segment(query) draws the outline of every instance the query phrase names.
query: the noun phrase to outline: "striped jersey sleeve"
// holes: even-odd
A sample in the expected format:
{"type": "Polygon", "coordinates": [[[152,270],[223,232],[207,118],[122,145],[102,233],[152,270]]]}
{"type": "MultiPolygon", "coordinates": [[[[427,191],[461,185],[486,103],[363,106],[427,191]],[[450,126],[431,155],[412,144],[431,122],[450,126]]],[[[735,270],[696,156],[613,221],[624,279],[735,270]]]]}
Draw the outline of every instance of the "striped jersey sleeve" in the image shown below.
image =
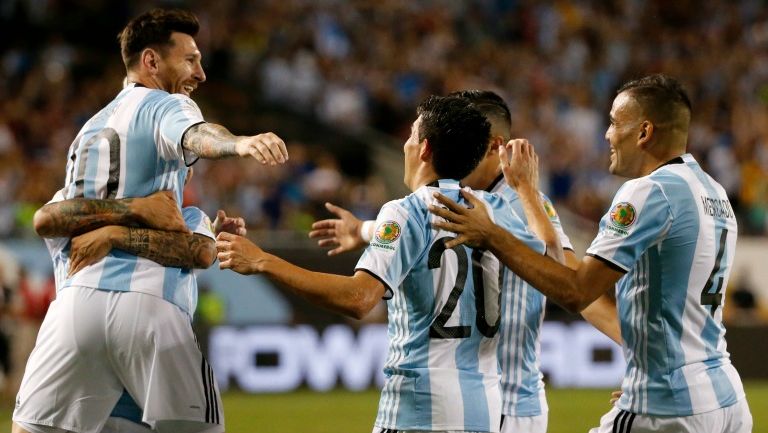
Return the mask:
{"type": "MultiPolygon", "coordinates": [[[[560,240],[563,249],[573,250],[572,244],[569,238],[564,231],[559,217],[552,202],[545,194],[540,192],[540,200],[543,208],[560,240]]],[[[495,183],[491,192],[501,195],[506,199],[513,210],[527,226],[528,222],[522,204],[516,191],[502,180],[495,183]]]]}
{"type": "MultiPolygon", "coordinates": [[[[502,413],[508,417],[524,417],[537,416],[548,412],[543,377],[540,367],[540,332],[545,312],[546,300],[544,295],[506,268],[502,278],[503,285],[501,306],[502,310],[498,356],[501,371],[502,413]]],[[[511,207],[510,213],[516,213],[527,226],[527,219],[517,192],[500,179],[491,190],[507,199],[511,207]]],[[[558,236],[564,249],[573,249],[569,238],[564,232],[558,215],[552,203],[546,195],[541,192],[541,203],[558,236]]]]}
{"type": "Polygon", "coordinates": [[[171,94],[161,100],[157,106],[158,124],[158,140],[156,140],[158,147],[158,151],[167,159],[181,158],[181,146],[184,133],[191,127],[197,124],[204,122],[201,112],[196,103],[190,98],[184,95],[178,94],[171,94]]]}
{"type": "Polygon", "coordinates": [[[386,298],[392,297],[392,293],[401,283],[418,258],[416,255],[421,253],[426,247],[425,229],[416,224],[417,219],[409,218],[410,211],[402,205],[403,200],[395,200],[384,205],[377,216],[373,238],[356,266],[356,270],[363,270],[369,273],[381,281],[387,289],[386,298]]]}
{"type": "Polygon", "coordinates": [[[601,219],[598,235],[587,250],[587,254],[605,261],[616,269],[626,273],[649,247],[659,242],[668,231],[672,222],[669,201],[659,186],[647,177],[627,182],[617,193],[610,210],[601,219]]]}
{"type": "Polygon", "coordinates": [[[203,211],[196,207],[192,206],[182,208],[182,215],[186,223],[187,227],[195,233],[205,236],[215,240],[215,236],[212,223],[210,219],[203,211]]]}
{"type": "Polygon", "coordinates": [[[528,229],[524,221],[511,204],[503,197],[495,195],[491,197],[497,197],[502,203],[494,206],[494,199],[488,199],[490,207],[489,209],[492,213],[495,223],[509,232],[528,246],[535,251],[541,254],[546,253],[546,245],[532,233],[528,229]]]}

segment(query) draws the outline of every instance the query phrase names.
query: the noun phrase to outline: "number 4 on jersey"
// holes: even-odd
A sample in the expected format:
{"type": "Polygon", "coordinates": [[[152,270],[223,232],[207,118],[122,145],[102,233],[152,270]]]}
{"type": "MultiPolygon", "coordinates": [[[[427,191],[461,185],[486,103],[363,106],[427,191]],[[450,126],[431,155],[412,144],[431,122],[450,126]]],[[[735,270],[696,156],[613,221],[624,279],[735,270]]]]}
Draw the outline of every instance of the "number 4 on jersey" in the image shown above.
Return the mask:
{"type": "Polygon", "coordinates": [[[714,318],[716,310],[722,303],[722,295],[721,291],[723,287],[723,275],[718,275],[721,268],[723,255],[724,255],[727,235],[727,229],[723,229],[721,232],[719,242],[718,251],[714,266],[706,283],[701,293],[700,301],[701,305],[707,305],[711,306],[711,316],[714,318]],[[711,288],[715,285],[715,280],[717,280],[716,288],[714,292],[710,293],[711,288]]]}

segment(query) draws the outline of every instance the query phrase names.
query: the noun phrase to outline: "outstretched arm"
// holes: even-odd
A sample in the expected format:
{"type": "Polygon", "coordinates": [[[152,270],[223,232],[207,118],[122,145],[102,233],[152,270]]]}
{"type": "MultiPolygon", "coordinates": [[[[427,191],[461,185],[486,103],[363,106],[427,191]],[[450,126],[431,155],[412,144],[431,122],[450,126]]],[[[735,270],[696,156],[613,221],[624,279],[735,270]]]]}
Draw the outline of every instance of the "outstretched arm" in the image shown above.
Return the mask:
{"type": "MultiPolygon", "coordinates": [[[[622,340],[619,319],[615,301],[609,290],[599,297],[581,311],[582,317],[588,322],[619,345],[622,345],[622,340]]],[[[572,269],[578,269],[580,262],[573,251],[565,251],[566,266],[572,269]]]]}
{"type": "Polygon", "coordinates": [[[446,208],[430,205],[429,211],[446,220],[442,222],[435,222],[433,226],[458,234],[457,238],[445,244],[447,248],[464,243],[473,247],[478,247],[492,251],[502,263],[550,299],[572,312],[580,312],[600,296],[610,290],[623,274],[601,261],[588,256],[583,259],[576,270],[571,269],[546,256],[542,256],[531,249],[513,235],[491,221],[482,203],[470,193],[462,190],[462,196],[474,207],[470,208],[463,207],[441,194],[436,193],[435,197],[446,208]]]}
{"type": "Polygon", "coordinates": [[[236,156],[245,157],[252,157],[263,164],[274,165],[288,161],[288,155],[284,141],[279,137],[271,132],[250,136],[237,136],[233,134],[224,126],[212,123],[200,123],[189,128],[185,133],[182,140],[182,146],[203,158],[210,159],[217,159],[236,156]]]}
{"type": "Polygon", "coordinates": [[[216,260],[215,241],[203,235],[164,231],[151,229],[116,226],[105,226],[76,237],[72,239],[70,257],[70,275],[74,274],[83,268],[100,260],[104,257],[113,249],[122,250],[135,255],[146,258],[166,267],[193,268],[207,268],[216,260]]]}
{"type": "Polygon", "coordinates": [[[266,252],[245,238],[227,233],[220,233],[217,238],[216,246],[221,269],[230,269],[242,274],[251,274],[260,273],[287,287],[296,294],[313,303],[359,320],[367,315],[385,294],[385,286],[377,279],[364,271],[358,271],[352,277],[310,271],[294,265],[266,252]]]}
{"type": "Polygon", "coordinates": [[[188,231],[175,200],[169,191],[161,191],[144,198],[108,199],[98,199],[76,198],[46,204],[35,213],[33,222],[35,230],[39,236],[47,238],[58,237],[74,237],[101,227],[109,225],[117,225],[133,227],[149,227],[161,230],[184,232],[188,231]]]}

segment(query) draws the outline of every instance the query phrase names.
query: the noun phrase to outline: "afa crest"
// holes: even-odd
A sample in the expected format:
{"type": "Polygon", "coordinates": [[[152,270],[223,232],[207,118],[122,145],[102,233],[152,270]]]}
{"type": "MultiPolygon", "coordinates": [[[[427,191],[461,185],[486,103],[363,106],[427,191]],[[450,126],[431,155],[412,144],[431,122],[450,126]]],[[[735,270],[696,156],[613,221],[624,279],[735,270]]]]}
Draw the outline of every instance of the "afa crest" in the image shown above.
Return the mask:
{"type": "Polygon", "coordinates": [[[382,223],[378,226],[375,232],[375,240],[382,244],[390,244],[396,241],[400,236],[401,232],[401,228],[399,224],[395,221],[390,220],[382,223]]]}
{"type": "Polygon", "coordinates": [[[617,204],[616,204],[610,213],[610,218],[611,222],[616,228],[623,229],[627,229],[635,222],[636,216],[636,211],[633,205],[627,202],[622,202],[617,204]]]}

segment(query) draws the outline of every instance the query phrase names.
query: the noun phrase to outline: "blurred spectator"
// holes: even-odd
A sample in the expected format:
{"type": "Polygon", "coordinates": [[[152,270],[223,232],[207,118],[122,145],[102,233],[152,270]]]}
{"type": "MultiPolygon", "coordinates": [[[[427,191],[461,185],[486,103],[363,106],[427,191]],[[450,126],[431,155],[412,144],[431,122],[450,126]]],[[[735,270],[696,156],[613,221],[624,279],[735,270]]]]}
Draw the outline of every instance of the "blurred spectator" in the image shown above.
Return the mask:
{"type": "Polygon", "coordinates": [[[56,293],[55,283],[53,275],[40,276],[28,273],[25,268],[20,267],[18,285],[13,295],[11,310],[14,321],[12,336],[11,363],[12,367],[7,389],[17,391],[20,385],[24,371],[24,367],[31,352],[34,347],[37,334],[50,304],[55,299],[56,293]]]}
{"type": "Polygon", "coordinates": [[[768,323],[768,309],[760,303],[756,296],[754,289],[749,284],[749,277],[743,269],[732,276],[733,280],[729,286],[727,292],[729,300],[727,300],[728,308],[723,310],[725,324],[742,325],[756,325],[768,323]]]}

